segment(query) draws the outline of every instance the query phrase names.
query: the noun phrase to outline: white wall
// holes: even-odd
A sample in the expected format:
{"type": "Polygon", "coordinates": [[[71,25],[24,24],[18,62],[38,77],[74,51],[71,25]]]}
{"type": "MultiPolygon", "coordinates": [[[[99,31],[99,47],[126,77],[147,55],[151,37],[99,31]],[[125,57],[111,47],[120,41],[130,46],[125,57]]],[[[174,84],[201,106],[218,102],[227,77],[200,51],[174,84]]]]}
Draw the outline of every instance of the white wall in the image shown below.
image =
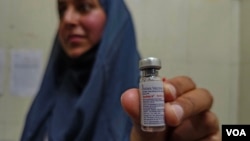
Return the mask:
{"type": "MultiPolygon", "coordinates": [[[[239,49],[239,5],[238,0],[141,0],[126,0],[134,18],[137,33],[139,50],[141,51],[143,56],[153,56],[161,58],[164,65],[160,75],[171,78],[177,75],[190,75],[198,85],[198,86],[208,88],[215,97],[215,101],[213,109],[219,117],[221,123],[238,123],[237,111],[239,86],[239,49]]],[[[10,0],[2,0],[0,3],[0,18],[5,20],[0,20],[0,48],[4,48],[9,52],[11,48],[40,48],[44,53],[44,63],[46,63],[47,56],[49,52],[56,29],[57,23],[55,7],[55,1],[47,0],[10,0]]],[[[21,132],[24,118],[32,98],[33,97],[19,97],[11,95],[8,89],[9,69],[9,60],[6,66],[5,76],[6,88],[3,96],[0,96],[0,141],[18,141],[21,132]]],[[[7,56],[8,61],[11,56],[7,56]]]]}
{"type": "Polygon", "coordinates": [[[7,62],[5,70],[5,80],[4,78],[5,85],[4,94],[0,98],[0,141],[18,141],[20,136],[25,116],[31,101],[33,97],[23,97],[13,96],[9,91],[9,86],[10,58],[10,50],[13,49],[25,48],[26,49],[39,49],[43,52],[44,56],[44,65],[46,62],[47,57],[56,29],[57,21],[56,16],[55,5],[55,1],[47,0],[1,0],[0,3],[0,48],[5,48],[7,55],[7,62]]]}
{"type": "Polygon", "coordinates": [[[235,0],[160,0],[156,1],[148,0],[127,0],[130,8],[133,13],[136,25],[137,33],[139,41],[139,48],[144,56],[155,56],[161,58],[164,66],[161,72],[161,74],[167,77],[173,77],[177,75],[190,75],[199,87],[204,87],[211,91],[215,99],[213,109],[219,117],[221,123],[237,123],[237,117],[238,94],[239,60],[239,45],[238,41],[239,29],[239,1],[235,0]]]}
{"type": "Polygon", "coordinates": [[[242,124],[249,124],[250,117],[249,108],[249,103],[250,97],[249,93],[250,71],[250,27],[250,2],[249,0],[242,0],[241,3],[241,20],[240,37],[240,55],[241,53],[240,60],[240,81],[239,85],[240,89],[240,101],[239,106],[240,104],[239,113],[239,122],[242,124]]]}

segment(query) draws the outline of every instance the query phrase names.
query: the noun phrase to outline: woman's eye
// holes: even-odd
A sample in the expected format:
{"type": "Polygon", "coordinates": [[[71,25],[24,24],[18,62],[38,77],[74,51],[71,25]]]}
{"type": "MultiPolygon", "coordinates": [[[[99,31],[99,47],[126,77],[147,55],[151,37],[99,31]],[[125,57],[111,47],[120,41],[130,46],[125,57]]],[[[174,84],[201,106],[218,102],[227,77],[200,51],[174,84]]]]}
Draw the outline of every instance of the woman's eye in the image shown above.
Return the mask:
{"type": "Polygon", "coordinates": [[[87,3],[83,4],[80,4],[78,8],[79,11],[83,13],[86,13],[90,11],[93,7],[91,4],[85,4],[87,3]]]}
{"type": "Polygon", "coordinates": [[[67,7],[66,4],[58,4],[58,8],[59,16],[62,17],[67,7]]]}

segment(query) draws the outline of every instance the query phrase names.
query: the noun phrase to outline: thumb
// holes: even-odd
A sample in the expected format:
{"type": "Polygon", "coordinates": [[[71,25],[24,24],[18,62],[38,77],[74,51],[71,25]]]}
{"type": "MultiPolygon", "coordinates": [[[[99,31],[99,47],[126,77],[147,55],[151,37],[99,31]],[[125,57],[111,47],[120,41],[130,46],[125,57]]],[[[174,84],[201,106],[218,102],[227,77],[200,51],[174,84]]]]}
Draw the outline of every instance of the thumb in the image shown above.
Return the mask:
{"type": "Polygon", "coordinates": [[[139,90],[134,88],[135,89],[130,89],[124,92],[121,97],[121,103],[123,108],[127,114],[128,114],[135,124],[139,125],[140,123],[140,103],[139,103],[140,101],[139,90]]]}

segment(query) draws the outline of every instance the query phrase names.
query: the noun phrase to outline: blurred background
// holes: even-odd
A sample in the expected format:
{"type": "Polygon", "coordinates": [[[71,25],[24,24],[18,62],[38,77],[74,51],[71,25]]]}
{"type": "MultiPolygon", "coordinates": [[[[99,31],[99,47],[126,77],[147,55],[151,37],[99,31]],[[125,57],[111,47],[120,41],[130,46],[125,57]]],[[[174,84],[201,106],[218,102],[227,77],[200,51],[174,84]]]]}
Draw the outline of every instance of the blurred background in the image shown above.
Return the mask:
{"type": "MultiPolygon", "coordinates": [[[[250,114],[248,111],[250,99],[249,92],[250,88],[250,1],[248,0],[146,0],[125,0],[130,10],[134,20],[136,30],[138,47],[143,57],[153,56],[161,59],[163,67],[160,72],[161,76],[171,78],[180,75],[188,75],[196,82],[199,87],[207,88],[214,95],[214,103],[212,110],[217,114],[221,124],[250,124],[250,114]]],[[[29,79],[34,78],[31,76],[38,76],[33,82],[38,86],[46,64],[57,28],[58,23],[56,7],[56,1],[46,0],[0,0],[0,61],[2,60],[0,68],[0,141],[18,141],[21,134],[25,117],[32,100],[37,89],[28,90],[28,92],[35,92],[31,95],[19,94],[18,92],[23,90],[13,88],[16,73],[13,69],[19,70],[12,64],[18,64],[18,57],[15,58],[15,54],[24,55],[17,50],[23,50],[29,54],[34,53],[33,59],[37,57],[39,65],[35,70],[42,70],[33,72],[29,79]]],[[[18,82],[18,86],[23,83],[18,82]]]]}

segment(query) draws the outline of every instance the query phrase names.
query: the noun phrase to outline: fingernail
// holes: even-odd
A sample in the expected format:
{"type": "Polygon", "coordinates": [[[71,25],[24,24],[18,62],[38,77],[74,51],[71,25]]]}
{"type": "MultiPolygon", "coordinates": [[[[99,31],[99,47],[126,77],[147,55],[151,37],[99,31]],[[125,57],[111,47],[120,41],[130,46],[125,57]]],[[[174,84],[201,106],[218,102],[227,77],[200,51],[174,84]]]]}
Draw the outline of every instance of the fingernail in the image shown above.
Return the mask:
{"type": "Polygon", "coordinates": [[[177,96],[176,92],[177,94],[176,89],[173,85],[169,83],[165,83],[165,85],[169,91],[171,95],[172,95],[175,100],[177,96]]]}
{"type": "Polygon", "coordinates": [[[164,77],[163,79],[162,77],[162,81],[165,82],[168,80],[164,77]]]}
{"type": "Polygon", "coordinates": [[[173,110],[175,114],[179,121],[182,119],[184,113],[183,109],[180,105],[176,104],[172,104],[171,107],[173,110]]]}

